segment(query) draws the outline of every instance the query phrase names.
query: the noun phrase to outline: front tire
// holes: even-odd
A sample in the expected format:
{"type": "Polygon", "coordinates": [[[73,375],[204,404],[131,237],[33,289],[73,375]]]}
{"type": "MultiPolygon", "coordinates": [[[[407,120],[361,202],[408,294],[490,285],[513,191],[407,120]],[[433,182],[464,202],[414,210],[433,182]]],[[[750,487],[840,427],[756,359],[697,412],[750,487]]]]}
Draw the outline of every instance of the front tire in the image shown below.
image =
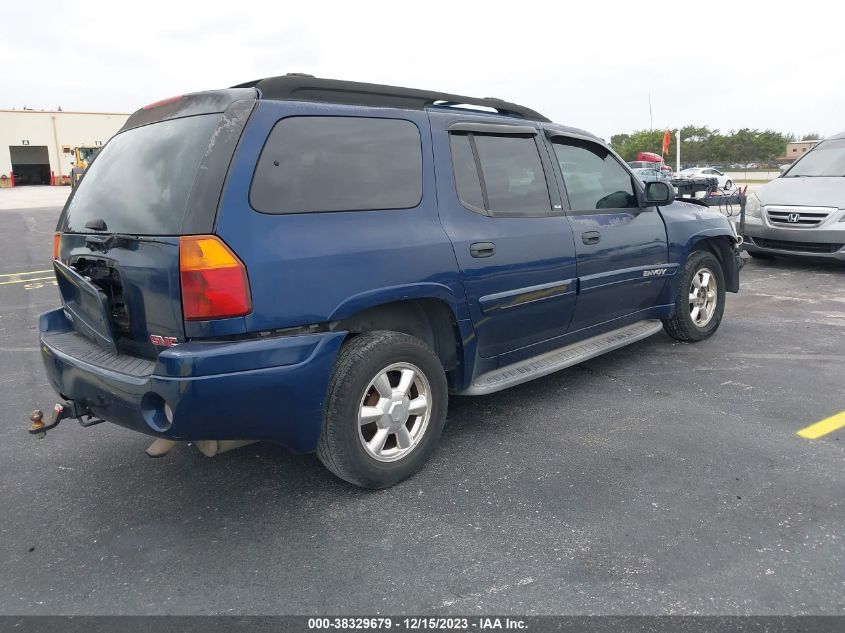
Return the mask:
{"type": "Polygon", "coordinates": [[[692,251],[681,273],[676,292],[674,317],[663,321],[664,328],[668,334],[677,340],[688,342],[697,342],[709,337],[718,329],[723,315],[725,298],[725,284],[723,271],[720,262],[712,253],[705,251],[692,251]]]}
{"type": "Polygon", "coordinates": [[[421,339],[388,330],[359,334],[344,344],[338,355],[330,384],[317,456],[328,469],[341,479],[364,488],[377,489],[392,486],[418,472],[428,460],[438,444],[446,419],[448,392],[444,368],[435,353],[421,339]]]}

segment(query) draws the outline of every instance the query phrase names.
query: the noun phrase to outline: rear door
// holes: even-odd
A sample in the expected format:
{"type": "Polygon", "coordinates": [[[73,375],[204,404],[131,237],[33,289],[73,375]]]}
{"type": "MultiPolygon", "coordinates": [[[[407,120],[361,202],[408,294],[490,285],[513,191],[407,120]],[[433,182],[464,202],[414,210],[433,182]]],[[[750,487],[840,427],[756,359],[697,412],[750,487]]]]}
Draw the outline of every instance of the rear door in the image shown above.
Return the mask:
{"type": "Polygon", "coordinates": [[[184,97],[138,111],[103,149],[84,174],[62,212],[57,229],[62,233],[57,269],[63,301],[80,332],[104,346],[116,345],[117,350],[154,359],[161,347],[186,340],[181,303],[179,263],[179,235],[211,233],[220,190],[239,132],[254,103],[254,90],[233,90],[184,97]],[[94,305],[102,305],[107,320],[96,318],[94,305]]]}
{"type": "Polygon", "coordinates": [[[563,214],[548,155],[541,148],[537,129],[529,124],[514,125],[490,123],[481,118],[458,120],[452,115],[430,112],[437,174],[438,205],[441,221],[451,240],[461,273],[481,356],[492,357],[564,334],[575,308],[575,253],[571,229],[563,214]]]}
{"type": "Polygon", "coordinates": [[[655,207],[640,207],[636,179],[604,145],[586,138],[552,133],[549,138],[551,154],[555,157],[568,199],[568,217],[574,234],[579,292],[576,310],[570,327],[573,331],[643,311],[657,304],[667,277],[675,273],[676,266],[668,264],[667,236],[662,218],[655,207]]]}

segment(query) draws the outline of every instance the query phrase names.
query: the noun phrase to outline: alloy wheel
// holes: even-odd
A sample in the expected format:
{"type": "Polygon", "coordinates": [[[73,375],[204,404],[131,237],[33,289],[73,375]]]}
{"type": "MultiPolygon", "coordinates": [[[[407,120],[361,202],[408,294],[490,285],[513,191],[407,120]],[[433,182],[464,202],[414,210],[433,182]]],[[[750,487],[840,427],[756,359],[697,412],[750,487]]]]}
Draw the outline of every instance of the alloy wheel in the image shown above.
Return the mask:
{"type": "Polygon", "coordinates": [[[379,372],[369,383],[360,402],[358,416],[358,430],[359,438],[367,454],[378,461],[391,462],[401,459],[417,447],[426,432],[431,414],[431,388],[427,378],[419,368],[409,363],[393,363],[379,372]]]}
{"type": "Polygon", "coordinates": [[[716,277],[709,268],[701,268],[693,276],[689,290],[689,302],[690,316],[694,324],[700,328],[705,327],[712,319],[715,313],[718,300],[716,277]]]}

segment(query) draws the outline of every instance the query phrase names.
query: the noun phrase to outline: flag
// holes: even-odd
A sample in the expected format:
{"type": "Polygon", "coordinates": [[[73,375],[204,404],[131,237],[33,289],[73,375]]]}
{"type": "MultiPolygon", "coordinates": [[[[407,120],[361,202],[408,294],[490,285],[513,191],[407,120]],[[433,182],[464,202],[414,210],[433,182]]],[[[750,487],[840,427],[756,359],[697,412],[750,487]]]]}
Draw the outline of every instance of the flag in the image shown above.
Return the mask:
{"type": "Polygon", "coordinates": [[[670,141],[670,133],[667,128],[664,133],[662,144],[662,152],[665,156],[669,151],[670,141]]]}

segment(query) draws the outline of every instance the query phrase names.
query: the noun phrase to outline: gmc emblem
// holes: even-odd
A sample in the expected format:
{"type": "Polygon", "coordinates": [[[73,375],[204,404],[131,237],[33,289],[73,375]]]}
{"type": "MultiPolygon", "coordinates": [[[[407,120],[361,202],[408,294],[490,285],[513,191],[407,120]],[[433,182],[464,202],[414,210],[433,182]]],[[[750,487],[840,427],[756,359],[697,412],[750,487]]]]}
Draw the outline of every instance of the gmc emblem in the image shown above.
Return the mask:
{"type": "Polygon", "coordinates": [[[158,335],[150,335],[149,338],[150,342],[155,346],[172,347],[178,344],[178,341],[176,337],[165,337],[158,335]]]}

